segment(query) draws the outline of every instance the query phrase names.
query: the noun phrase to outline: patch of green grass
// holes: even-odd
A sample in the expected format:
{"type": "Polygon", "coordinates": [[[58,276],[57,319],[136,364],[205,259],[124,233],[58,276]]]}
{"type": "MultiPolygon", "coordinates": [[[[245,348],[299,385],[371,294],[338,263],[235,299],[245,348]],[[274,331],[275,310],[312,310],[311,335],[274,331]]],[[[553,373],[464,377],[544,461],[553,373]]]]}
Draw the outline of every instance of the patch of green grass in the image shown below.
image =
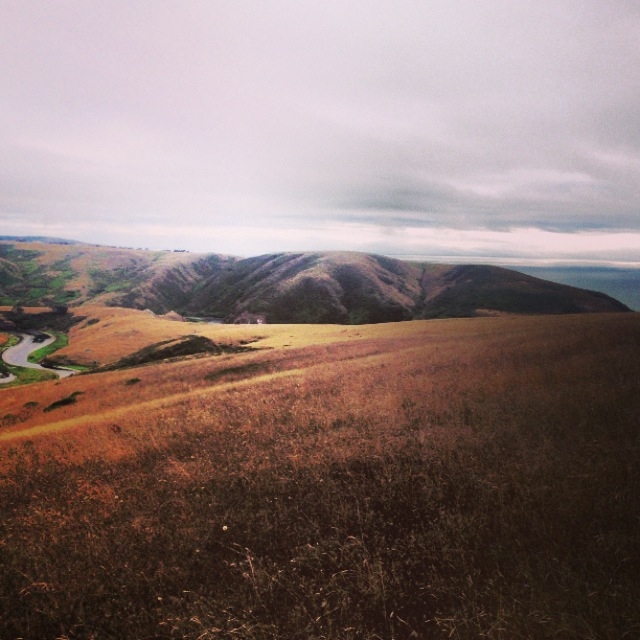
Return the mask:
{"type": "Polygon", "coordinates": [[[25,384],[29,384],[51,380],[57,379],[57,375],[53,372],[41,369],[35,369],[12,366],[13,365],[5,365],[9,372],[16,376],[16,380],[3,386],[5,388],[25,384]]]}
{"type": "Polygon", "coordinates": [[[107,292],[125,292],[130,290],[133,286],[136,273],[134,268],[130,268],[121,267],[112,269],[91,269],[89,272],[93,283],[90,291],[91,295],[96,295],[107,292]]]}
{"type": "Polygon", "coordinates": [[[67,369],[79,372],[83,372],[90,371],[91,367],[84,365],[75,364],[70,362],[60,362],[56,361],[56,367],[67,369]]]}
{"type": "Polygon", "coordinates": [[[20,343],[20,338],[14,334],[10,334],[6,343],[3,345],[2,350],[3,350],[16,345],[20,343]]]}
{"type": "Polygon", "coordinates": [[[19,249],[10,245],[1,245],[0,250],[0,257],[10,262],[10,268],[2,270],[3,292],[0,301],[3,305],[25,304],[30,305],[45,305],[51,303],[62,304],[67,303],[79,296],[79,291],[69,291],[65,289],[66,283],[76,275],[70,267],[68,259],[62,260],[50,265],[40,265],[36,259],[43,254],[38,251],[19,249]]]}
{"type": "Polygon", "coordinates": [[[32,363],[38,363],[58,350],[68,345],[68,339],[66,335],[59,332],[55,332],[55,341],[52,343],[34,351],[28,357],[28,361],[32,363]]]}

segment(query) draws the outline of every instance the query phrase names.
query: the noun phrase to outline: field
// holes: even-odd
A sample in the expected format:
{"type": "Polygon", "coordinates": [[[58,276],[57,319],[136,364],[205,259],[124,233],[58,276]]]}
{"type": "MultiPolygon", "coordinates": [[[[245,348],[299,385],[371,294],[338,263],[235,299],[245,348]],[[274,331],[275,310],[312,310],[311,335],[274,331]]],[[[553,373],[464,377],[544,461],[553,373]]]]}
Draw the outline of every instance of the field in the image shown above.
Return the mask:
{"type": "Polygon", "coordinates": [[[343,327],[282,325],[222,326],[173,322],[131,310],[82,307],[83,320],[73,327],[60,357],[98,368],[97,372],[0,391],[0,638],[141,638],[329,640],[437,638],[559,638],[620,639],[640,636],[640,314],[528,317],[496,317],[343,327]],[[225,348],[127,367],[122,358],[145,349],[154,356],[189,335],[225,348]]]}

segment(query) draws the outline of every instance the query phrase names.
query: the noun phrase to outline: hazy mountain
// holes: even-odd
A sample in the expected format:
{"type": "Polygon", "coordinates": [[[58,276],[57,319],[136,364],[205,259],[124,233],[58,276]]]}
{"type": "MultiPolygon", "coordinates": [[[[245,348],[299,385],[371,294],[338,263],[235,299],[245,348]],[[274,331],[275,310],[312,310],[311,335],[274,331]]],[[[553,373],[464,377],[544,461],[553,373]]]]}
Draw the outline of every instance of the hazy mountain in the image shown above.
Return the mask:
{"type": "Polygon", "coordinates": [[[228,321],[261,319],[273,323],[370,323],[426,318],[463,317],[501,313],[550,314],[629,310],[625,305],[604,294],[555,283],[504,268],[474,265],[446,265],[403,261],[375,255],[345,252],[279,253],[244,259],[219,255],[117,248],[77,244],[5,241],[0,243],[0,305],[70,304],[76,306],[87,302],[152,310],[158,314],[173,310],[185,315],[221,317],[228,321]]]}
{"type": "Polygon", "coordinates": [[[32,243],[34,242],[48,244],[77,245],[82,243],[78,241],[52,237],[42,236],[14,236],[0,235],[0,241],[26,243],[32,243]]]}

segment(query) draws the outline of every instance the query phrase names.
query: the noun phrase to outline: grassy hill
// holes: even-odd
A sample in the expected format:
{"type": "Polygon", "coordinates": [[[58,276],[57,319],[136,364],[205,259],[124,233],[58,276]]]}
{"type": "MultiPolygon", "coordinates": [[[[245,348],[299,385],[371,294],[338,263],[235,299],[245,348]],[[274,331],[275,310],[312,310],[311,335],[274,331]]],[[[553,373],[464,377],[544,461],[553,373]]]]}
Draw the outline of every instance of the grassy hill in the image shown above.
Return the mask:
{"type": "Polygon", "coordinates": [[[152,307],[160,313],[185,304],[185,298],[197,284],[227,261],[231,262],[235,259],[214,255],[192,254],[180,252],[138,250],[77,244],[0,241],[0,305],[13,305],[36,306],[49,301],[79,305],[89,302],[142,308],[152,307]]]}
{"type": "Polygon", "coordinates": [[[442,317],[468,317],[501,313],[545,314],[624,311],[629,308],[606,295],[553,283],[509,270],[488,266],[458,266],[405,262],[375,255],[341,252],[280,253],[244,259],[211,254],[123,249],[75,244],[0,241],[0,305],[70,304],[77,307],[88,303],[152,310],[157,313],[176,311],[184,315],[221,317],[229,322],[262,319],[270,323],[326,323],[359,324],[442,317]]]}
{"type": "Polygon", "coordinates": [[[196,325],[169,321],[138,310],[85,305],[70,312],[83,316],[70,330],[66,357],[93,359],[101,371],[0,391],[0,636],[8,638],[223,638],[276,640],[411,638],[632,638],[639,628],[640,558],[640,480],[638,426],[640,411],[640,315],[628,314],[487,317],[365,325],[196,325]]]}
{"type": "Polygon", "coordinates": [[[66,312],[27,308],[21,321],[27,326],[54,325],[68,334],[68,344],[47,359],[53,362],[82,364],[91,370],[73,377],[0,389],[0,638],[135,638],[317,640],[529,638],[632,638],[640,628],[640,465],[640,317],[605,295],[559,285],[497,267],[422,264],[352,253],[287,253],[244,259],[216,255],[143,251],[56,243],[0,242],[0,292],[3,304],[59,304],[66,312]],[[263,317],[273,324],[213,324],[174,322],[148,309],[249,319],[263,317]]]}
{"type": "Polygon", "coordinates": [[[419,279],[420,269],[399,261],[363,254],[337,253],[287,253],[262,256],[243,260],[225,274],[207,282],[193,298],[190,309],[198,309],[213,315],[217,312],[232,317],[243,314],[264,315],[269,322],[310,323],[352,323],[380,322],[411,319],[416,297],[420,296],[419,279]]]}

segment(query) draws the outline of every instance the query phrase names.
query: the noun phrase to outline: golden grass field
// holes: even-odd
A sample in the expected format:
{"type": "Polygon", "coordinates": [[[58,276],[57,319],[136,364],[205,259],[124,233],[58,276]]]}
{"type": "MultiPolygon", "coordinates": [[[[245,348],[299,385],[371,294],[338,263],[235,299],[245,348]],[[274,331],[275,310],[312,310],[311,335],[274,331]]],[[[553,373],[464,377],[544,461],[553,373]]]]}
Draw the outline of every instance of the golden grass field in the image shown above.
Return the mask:
{"type": "Polygon", "coordinates": [[[83,306],[84,319],[71,330],[63,355],[77,362],[107,364],[151,344],[192,334],[203,335],[220,344],[250,346],[252,351],[180,358],[133,368],[92,373],[0,391],[0,564],[0,638],[241,638],[245,639],[574,638],[640,638],[640,314],[534,317],[495,317],[357,326],[321,325],[200,325],[169,321],[141,311],[83,306]]]}

